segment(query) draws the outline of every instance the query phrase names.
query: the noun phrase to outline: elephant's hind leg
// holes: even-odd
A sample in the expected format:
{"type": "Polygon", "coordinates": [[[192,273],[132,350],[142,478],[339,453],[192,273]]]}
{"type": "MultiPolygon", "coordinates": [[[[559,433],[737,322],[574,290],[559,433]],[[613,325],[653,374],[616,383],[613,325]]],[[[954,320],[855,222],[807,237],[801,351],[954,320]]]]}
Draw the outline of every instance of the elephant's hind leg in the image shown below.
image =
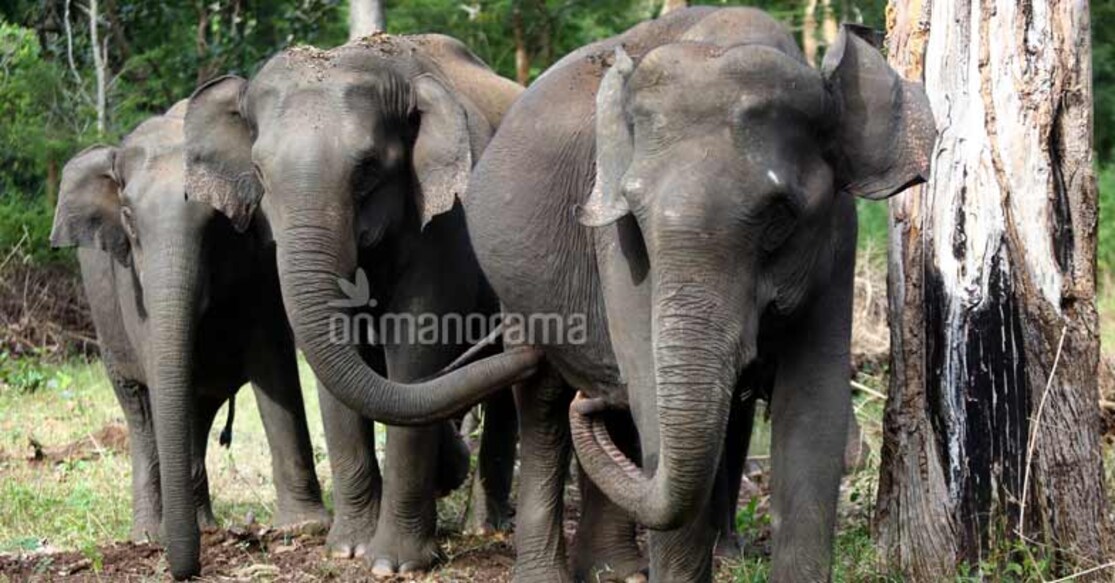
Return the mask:
{"type": "Polygon", "coordinates": [[[281,527],[325,532],[331,521],[322,501],[321,488],[316,475],[312,448],[298,374],[293,342],[281,335],[272,335],[269,340],[260,339],[255,348],[249,368],[255,394],[269,445],[277,499],[277,514],[274,525],[281,527]]]}
{"type": "Polygon", "coordinates": [[[191,460],[194,497],[197,510],[197,518],[199,527],[203,530],[217,528],[219,525],[213,513],[206,464],[206,457],[209,438],[212,425],[217,413],[226,399],[219,397],[202,396],[198,398],[192,438],[193,443],[191,460]]]}
{"type": "Polygon", "coordinates": [[[510,501],[514,469],[518,423],[513,392],[509,389],[496,393],[484,403],[483,425],[480,449],[478,457],[478,479],[474,482],[467,529],[473,533],[488,534],[510,530],[513,510],[510,501]]]}
{"type": "Polygon", "coordinates": [[[573,393],[556,371],[544,364],[535,376],[515,387],[515,396],[520,416],[521,466],[515,536],[516,560],[513,572],[513,580],[521,583],[570,581],[563,528],[563,499],[564,485],[570,462],[571,446],[568,422],[568,409],[573,393]]]}

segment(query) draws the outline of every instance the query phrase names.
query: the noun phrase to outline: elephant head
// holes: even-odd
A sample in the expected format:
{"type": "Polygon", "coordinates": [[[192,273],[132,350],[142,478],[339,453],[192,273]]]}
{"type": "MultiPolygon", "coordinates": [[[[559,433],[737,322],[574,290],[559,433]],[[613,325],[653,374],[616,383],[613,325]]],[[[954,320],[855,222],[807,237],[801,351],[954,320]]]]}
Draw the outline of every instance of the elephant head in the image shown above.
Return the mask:
{"type": "Polygon", "coordinates": [[[644,346],[615,346],[615,352],[641,362],[630,366],[650,373],[635,377],[651,387],[628,387],[655,402],[659,455],[642,471],[616,449],[595,412],[603,403],[580,397],[571,408],[575,447],[585,471],[609,497],[651,528],[666,530],[681,526],[708,498],[723,443],[733,390],[742,371],[756,360],[761,325],[793,318],[826,285],[833,269],[834,213],[841,196],[884,199],[928,178],[930,152],[937,132],[922,88],[899,78],[875,48],[846,28],[826,57],[821,72],[806,65],[799,53],[762,44],[720,46],[696,41],[665,45],[648,52],[637,65],[620,51],[597,91],[597,172],[594,192],[579,210],[581,223],[598,229],[630,216],[641,239],[646,268],[602,271],[604,295],[644,290],[641,302],[628,297],[605,297],[608,321],[649,321],[644,346]],[[608,282],[619,272],[641,274],[642,282],[608,282]]]}
{"type": "Polygon", "coordinates": [[[196,325],[206,302],[208,262],[204,242],[210,229],[229,226],[208,205],[185,200],[183,129],[184,101],[163,115],[144,122],[124,139],[119,147],[94,146],[73,157],[64,168],[51,239],[54,247],[71,246],[100,250],[112,256],[115,270],[125,270],[133,285],[120,290],[122,302],[132,302],[145,327],[144,367],[152,394],[162,496],[164,527],[171,571],[179,579],[199,573],[199,536],[191,469],[191,430],[195,404],[191,381],[196,325]]]}
{"type": "Polygon", "coordinates": [[[424,424],[450,415],[533,370],[540,353],[530,348],[483,360],[436,379],[408,386],[382,378],[363,361],[356,346],[331,342],[328,325],[342,297],[337,278],[351,279],[359,254],[401,234],[414,236],[455,206],[457,197],[464,194],[471,166],[491,131],[485,118],[463,100],[427,53],[436,42],[378,35],[328,51],[304,47],[289,49],[273,57],[250,82],[236,77],[220,78],[202,87],[192,96],[186,121],[188,192],[192,199],[207,201],[243,229],[257,204],[264,207],[276,239],[282,293],[297,342],[323,384],[345,404],[371,418],[398,425],[424,424]]]}

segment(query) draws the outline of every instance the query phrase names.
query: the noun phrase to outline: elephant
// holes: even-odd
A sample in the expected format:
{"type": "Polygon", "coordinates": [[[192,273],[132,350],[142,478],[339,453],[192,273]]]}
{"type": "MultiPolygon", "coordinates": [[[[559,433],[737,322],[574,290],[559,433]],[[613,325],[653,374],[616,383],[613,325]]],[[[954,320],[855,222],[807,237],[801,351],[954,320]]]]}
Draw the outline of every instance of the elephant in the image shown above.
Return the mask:
{"type": "Polygon", "coordinates": [[[217,410],[246,382],[252,382],[268,441],[277,496],[277,524],[285,527],[314,523],[323,529],[331,522],[321,497],[298,376],[294,343],[282,306],[272,244],[263,220],[252,231],[237,233],[230,222],[206,204],[185,200],[184,117],[187,103],[184,99],[164,114],[145,120],[116,146],[94,146],[78,154],[64,167],[51,238],[53,247],[76,246],[82,277],[97,333],[103,363],[127,421],[132,465],[133,539],[160,539],[165,542],[171,574],[178,580],[199,574],[200,527],[217,526],[212,512],[205,464],[206,442],[217,410]]]}
{"type": "Polygon", "coordinates": [[[428,316],[445,323],[453,316],[494,313],[500,309],[470,246],[458,197],[464,194],[471,168],[521,87],[495,74],[459,41],[442,35],[395,36],[379,33],[327,51],[309,47],[290,48],[271,58],[250,81],[232,75],[209,82],[193,94],[186,117],[188,196],[209,203],[244,229],[256,207],[263,208],[275,235],[280,284],[296,341],[317,376],[335,487],[335,518],[327,542],[334,556],[364,556],[377,576],[424,570],[435,559],[436,492],[454,484],[437,473],[469,461],[462,442],[445,419],[491,395],[485,431],[499,437],[485,437],[479,467],[489,495],[483,498],[484,521],[497,528],[506,524],[516,425],[512,397],[506,387],[534,372],[542,353],[530,347],[488,356],[430,380],[469,346],[459,338],[424,343],[415,337],[416,320],[428,316]],[[335,335],[337,321],[369,321],[379,340],[335,335]],[[376,463],[372,419],[389,424],[384,474],[376,463]]]}
{"type": "Polygon", "coordinates": [[[585,477],[586,505],[574,543],[573,576],[641,577],[630,517],[648,528],[649,577],[657,581],[710,581],[713,548],[738,489],[756,396],[769,398],[772,418],[772,581],[815,581],[828,579],[850,404],[849,381],[852,289],[857,227],[854,198],[884,199],[926,179],[936,130],[923,88],[900,77],[854,27],[845,26],[818,71],[807,63],[791,35],[773,18],[758,9],[696,7],[677,11],[571,53],[549,69],[514,103],[474,170],[464,202],[472,245],[507,314],[580,316],[588,329],[581,342],[544,342],[528,327],[519,339],[546,352],[539,374],[519,387],[521,456],[514,577],[517,581],[569,580],[562,531],[562,483],[571,443],[585,477]]]}

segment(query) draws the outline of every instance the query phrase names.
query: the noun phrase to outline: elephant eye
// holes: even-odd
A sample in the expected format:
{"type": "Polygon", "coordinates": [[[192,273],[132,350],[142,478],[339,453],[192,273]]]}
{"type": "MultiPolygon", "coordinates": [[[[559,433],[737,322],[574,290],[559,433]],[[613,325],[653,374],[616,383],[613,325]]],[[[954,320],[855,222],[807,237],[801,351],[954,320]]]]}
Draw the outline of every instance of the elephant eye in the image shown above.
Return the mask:
{"type": "Polygon", "coordinates": [[[789,237],[794,231],[797,225],[798,213],[791,203],[783,197],[779,197],[771,205],[767,212],[766,226],[762,238],[761,244],[764,250],[769,253],[778,249],[789,237]]]}
{"type": "Polygon", "coordinates": [[[381,181],[381,173],[378,165],[375,159],[369,158],[360,163],[353,175],[353,195],[357,201],[362,201],[372,194],[379,185],[381,181]]]}

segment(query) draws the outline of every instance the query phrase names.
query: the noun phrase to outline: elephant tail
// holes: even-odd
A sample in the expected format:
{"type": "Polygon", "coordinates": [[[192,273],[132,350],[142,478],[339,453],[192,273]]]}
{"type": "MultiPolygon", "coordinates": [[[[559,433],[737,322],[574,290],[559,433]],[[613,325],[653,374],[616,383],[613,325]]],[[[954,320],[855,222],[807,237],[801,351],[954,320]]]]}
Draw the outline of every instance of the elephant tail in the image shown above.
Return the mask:
{"type": "Polygon", "coordinates": [[[235,415],[235,396],[230,396],[228,403],[228,409],[226,423],[219,436],[219,444],[227,449],[231,447],[233,423],[235,415]]]}

